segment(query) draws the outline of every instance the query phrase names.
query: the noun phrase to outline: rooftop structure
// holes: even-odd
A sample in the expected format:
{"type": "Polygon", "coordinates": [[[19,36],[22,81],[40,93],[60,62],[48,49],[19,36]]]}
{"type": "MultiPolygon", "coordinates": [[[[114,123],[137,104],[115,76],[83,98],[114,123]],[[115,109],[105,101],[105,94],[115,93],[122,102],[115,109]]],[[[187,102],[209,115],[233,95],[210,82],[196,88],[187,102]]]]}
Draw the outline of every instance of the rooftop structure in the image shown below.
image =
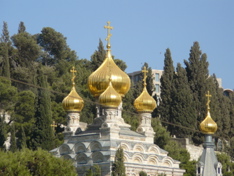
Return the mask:
{"type": "Polygon", "coordinates": [[[65,136],[64,143],[50,152],[59,157],[64,157],[72,160],[77,169],[79,176],[83,176],[89,168],[95,164],[101,168],[102,176],[110,176],[117,149],[121,147],[124,152],[124,162],[126,169],[126,175],[131,176],[138,176],[140,171],[144,171],[150,176],[157,175],[161,173],[171,176],[182,176],[185,170],[179,168],[180,162],[175,160],[168,156],[168,152],[160,148],[154,144],[154,133],[151,123],[151,113],[156,107],[156,103],[153,98],[149,95],[146,89],[146,74],[143,78],[144,82],[144,88],[142,92],[135,101],[134,104],[139,116],[139,126],[136,131],[132,131],[129,124],[126,123],[122,117],[122,99],[130,88],[130,80],[127,74],[120,69],[115,63],[112,58],[110,40],[110,30],[113,29],[108,21],[107,30],[108,28],[106,58],[98,69],[89,76],[88,81],[89,90],[96,99],[97,114],[92,124],[87,124],[80,121],[80,111],[82,111],[84,102],[74,89],[75,69],[70,70],[73,74],[72,81],[73,85],[70,93],[63,101],[63,106],[67,113],[67,126],[64,133],[65,136]]]}
{"type": "Polygon", "coordinates": [[[205,119],[200,123],[200,128],[201,132],[205,135],[205,140],[203,144],[204,149],[199,161],[197,165],[196,174],[196,176],[222,176],[222,167],[221,163],[219,163],[216,157],[214,150],[214,144],[212,138],[212,134],[214,134],[217,130],[217,125],[211,117],[210,114],[210,98],[211,96],[208,90],[208,94],[206,95],[208,99],[207,102],[207,115],[205,119]]]}

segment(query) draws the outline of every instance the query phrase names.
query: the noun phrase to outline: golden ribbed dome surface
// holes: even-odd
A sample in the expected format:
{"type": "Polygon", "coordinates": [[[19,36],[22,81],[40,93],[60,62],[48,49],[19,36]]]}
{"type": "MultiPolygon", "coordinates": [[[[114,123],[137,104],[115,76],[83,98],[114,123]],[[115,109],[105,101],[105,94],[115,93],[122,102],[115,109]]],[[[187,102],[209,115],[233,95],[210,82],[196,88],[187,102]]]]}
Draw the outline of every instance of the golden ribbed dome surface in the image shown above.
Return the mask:
{"type": "Polygon", "coordinates": [[[84,102],[82,98],[80,97],[76,91],[75,86],[75,81],[74,81],[76,76],[75,75],[76,71],[74,67],[69,71],[73,74],[71,81],[72,81],[72,85],[73,85],[71,90],[69,94],[63,99],[62,104],[65,111],[76,111],[80,112],[83,108],[84,106],[84,102]]]}
{"type": "Polygon", "coordinates": [[[83,108],[84,106],[84,102],[82,98],[80,97],[76,91],[75,87],[73,86],[68,96],[64,98],[64,100],[62,102],[63,107],[65,111],[76,111],[80,112],[83,108]]]}
{"type": "Polygon", "coordinates": [[[151,97],[148,92],[146,88],[146,76],[147,78],[146,74],[148,71],[147,72],[146,67],[143,67],[145,68],[141,71],[144,73],[144,77],[143,79],[144,85],[143,83],[144,87],[143,90],[139,97],[135,99],[134,104],[134,106],[138,113],[139,112],[152,112],[156,107],[156,103],[154,99],[154,98],[151,97]]]}
{"type": "Polygon", "coordinates": [[[145,86],[143,89],[143,91],[140,95],[134,102],[134,106],[138,113],[139,112],[152,112],[156,107],[156,103],[154,99],[150,96],[145,86]]]}
{"type": "MultiPolygon", "coordinates": [[[[130,87],[130,79],[128,75],[117,66],[112,58],[110,41],[111,34],[110,33],[110,29],[114,29],[111,26],[104,26],[104,28],[108,29],[108,35],[106,39],[108,42],[107,46],[106,57],[105,59],[98,69],[91,74],[88,79],[88,85],[89,89],[93,96],[97,97],[101,95],[107,88],[109,84],[109,79],[111,79],[112,85],[115,90],[122,96],[123,96],[129,91],[130,87]]],[[[109,22],[108,21],[108,25],[111,23],[109,22]]]]}
{"type": "Polygon", "coordinates": [[[200,131],[201,129],[202,133],[207,134],[214,134],[217,130],[217,125],[215,121],[211,118],[210,112],[210,108],[209,103],[210,103],[210,99],[208,99],[212,96],[209,94],[209,90],[208,93],[206,96],[208,97],[207,108],[207,115],[205,119],[200,123],[200,131]]]}
{"type": "Polygon", "coordinates": [[[120,95],[113,87],[111,82],[109,82],[109,86],[107,88],[99,97],[99,102],[102,106],[109,107],[117,108],[121,102],[122,100],[122,99],[120,95]]]}
{"type": "Polygon", "coordinates": [[[207,134],[214,134],[217,130],[217,125],[211,117],[210,114],[210,112],[208,112],[206,117],[200,124],[200,131],[201,129],[202,133],[207,134]]]}

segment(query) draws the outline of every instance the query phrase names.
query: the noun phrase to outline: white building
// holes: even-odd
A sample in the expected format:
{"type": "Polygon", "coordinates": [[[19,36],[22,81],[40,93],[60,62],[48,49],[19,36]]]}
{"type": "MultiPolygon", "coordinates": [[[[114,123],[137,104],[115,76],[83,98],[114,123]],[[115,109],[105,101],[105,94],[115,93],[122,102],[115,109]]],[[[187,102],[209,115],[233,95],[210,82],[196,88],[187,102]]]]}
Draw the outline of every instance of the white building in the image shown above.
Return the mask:
{"type": "MultiPolygon", "coordinates": [[[[130,80],[127,74],[120,69],[113,61],[110,49],[111,47],[109,41],[110,34],[108,33],[107,41],[108,40],[106,56],[105,60],[97,70],[91,74],[88,80],[89,89],[93,96],[96,97],[97,113],[93,123],[88,125],[84,123],[80,122],[80,113],[84,105],[83,99],[77,94],[74,83],[75,75],[72,77],[73,86],[70,93],[63,101],[63,106],[67,113],[67,126],[65,129],[65,139],[63,144],[50,152],[59,157],[70,158],[73,162],[77,169],[79,176],[83,176],[90,167],[96,164],[101,168],[102,176],[110,176],[112,171],[112,167],[117,149],[121,147],[124,151],[124,162],[126,169],[126,175],[131,176],[138,176],[140,171],[146,172],[148,176],[154,176],[162,173],[168,176],[182,176],[185,170],[179,168],[180,162],[175,160],[167,155],[169,153],[154,144],[154,135],[155,133],[151,125],[151,113],[156,106],[156,102],[154,100],[148,93],[144,83],[144,88],[141,94],[135,101],[134,105],[139,115],[139,126],[136,131],[132,131],[129,124],[126,123],[122,117],[122,99],[130,88],[130,80]]],[[[111,29],[110,25],[105,27],[111,29]]],[[[74,69],[70,72],[76,72],[74,69]]]]}

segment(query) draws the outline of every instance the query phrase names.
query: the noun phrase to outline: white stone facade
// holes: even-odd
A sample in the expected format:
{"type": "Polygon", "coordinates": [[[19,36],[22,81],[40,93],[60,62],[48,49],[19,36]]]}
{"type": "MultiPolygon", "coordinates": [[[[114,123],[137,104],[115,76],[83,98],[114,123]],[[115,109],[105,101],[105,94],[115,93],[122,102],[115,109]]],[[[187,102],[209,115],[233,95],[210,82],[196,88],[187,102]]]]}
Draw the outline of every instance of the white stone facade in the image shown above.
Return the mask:
{"type": "Polygon", "coordinates": [[[59,157],[69,158],[74,161],[74,165],[76,166],[79,176],[83,176],[90,167],[96,164],[101,168],[102,176],[110,176],[112,165],[114,161],[116,151],[120,146],[124,151],[124,162],[126,169],[126,175],[138,176],[140,171],[146,172],[150,176],[154,176],[164,172],[168,176],[182,176],[185,171],[179,168],[179,162],[166,155],[168,152],[158,147],[157,145],[153,144],[154,131],[152,131],[151,122],[151,114],[140,114],[140,116],[144,116],[148,118],[141,118],[140,126],[138,128],[138,132],[130,130],[130,125],[126,124],[121,116],[120,110],[111,108],[100,109],[99,113],[92,124],[85,129],[85,124],[74,120],[70,117],[78,117],[74,113],[80,114],[77,112],[68,112],[68,125],[64,133],[65,135],[65,143],[50,152],[59,157]],[[76,129],[70,127],[78,127],[76,129]],[[76,124],[72,123],[76,121],[76,124]]]}

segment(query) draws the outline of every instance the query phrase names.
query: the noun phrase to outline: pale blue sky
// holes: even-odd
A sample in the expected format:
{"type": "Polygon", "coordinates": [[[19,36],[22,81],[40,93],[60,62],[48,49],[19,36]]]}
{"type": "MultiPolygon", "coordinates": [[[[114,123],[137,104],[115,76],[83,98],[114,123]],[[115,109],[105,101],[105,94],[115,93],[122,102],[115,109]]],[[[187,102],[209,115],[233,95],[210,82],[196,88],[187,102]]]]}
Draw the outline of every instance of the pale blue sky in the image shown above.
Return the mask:
{"type": "Polygon", "coordinates": [[[99,38],[106,44],[105,40],[106,34],[106,30],[102,27],[110,20],[113,27],[111,40],[112,50],[112,54],[117,58],[124,60],[128,67],[126,72],[133,72],[140,69],[145,61],[154,69],[163,69],[164,61],[164,55],[166,48],[170,48],[175,67],[179,61],[183,66],[183,60],[188,59],[191,46],[192,46],[194,41],[198,41],[202,51],[208,55],[209,68],[210,74],[215,73],[217,77],[222,78],[224,88],[234,89],[234,0],[182,0],[146,0],[144,1],[136,0],[45,0],[35,1],[31,0],[0,0],[0,29],[2,30],[3,21],[7,21],[10,35],[17,33],[19,22],[23,21],[28,32],[32,34],[40,33],[43,27],[51,27],[60,32],[67,38],[67,42],[71,49],[76,51],[79,58],[84,58],[89,59],[93,52],[97,49],[99,38]]]}

